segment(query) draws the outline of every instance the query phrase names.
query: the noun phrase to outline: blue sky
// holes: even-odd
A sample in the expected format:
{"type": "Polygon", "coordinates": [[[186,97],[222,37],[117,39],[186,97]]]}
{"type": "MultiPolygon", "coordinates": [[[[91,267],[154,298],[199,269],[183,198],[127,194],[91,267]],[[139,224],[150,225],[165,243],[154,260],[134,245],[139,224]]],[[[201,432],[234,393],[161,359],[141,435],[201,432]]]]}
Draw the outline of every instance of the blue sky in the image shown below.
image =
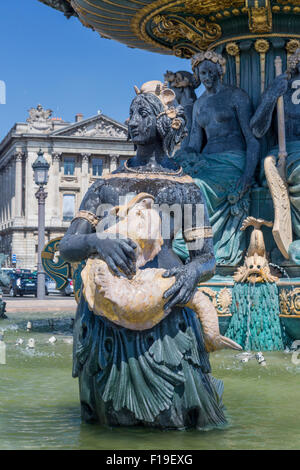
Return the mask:
{"type": "Polygon", "coordinates": [[[37,0],[1,0],[0,30],[1,40],[1,57],[0,80],[5,81],[7,89],[6,104],[0,106],[0,141],[5,136],[15,122],[23,122],[28,116],[27,110],[39,103],[54,111],[53,115],[73,123],[75,114],[81,112],[86,118],[96,114],[99,110],[117,120],[124,122],[128,115],[129,104],[134,95],[133,84],[139,86],[147,80],[157,79],[162,80],[165,70],[191,70],[189,61],[136,49],[131,49],[119,43],[101,38],[98,34],[83,26],[76,18],[66,19],[63,14],[44,5],[37,0]]]}

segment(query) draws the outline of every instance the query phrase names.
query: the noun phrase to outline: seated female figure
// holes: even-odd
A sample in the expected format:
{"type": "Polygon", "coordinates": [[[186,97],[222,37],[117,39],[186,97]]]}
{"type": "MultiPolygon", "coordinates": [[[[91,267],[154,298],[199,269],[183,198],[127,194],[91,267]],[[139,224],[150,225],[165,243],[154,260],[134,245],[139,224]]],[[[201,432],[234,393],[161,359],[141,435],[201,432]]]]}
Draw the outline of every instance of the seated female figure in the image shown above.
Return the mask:
{"type": "MultiPolygon", "coordinates": [[[[176,161],[180,163],[185,171],[193,177],[197,185],[201,188],[207,203],[210,221],[213,229],[215,254],[218,264],[235,265],[240,261],[245,248],[245,233],[240,231],[243,220],[247,217],[249,210],[249,189],[251,185],[259,154],[259,143],[253,135],[249,125],[252,110],[250,100],[246,92],[236,87],[223,84],[222,79],[224,71],[225,59],[213,52],[197,53],[192,59],[192,67],[196,76],[205,87],[205,91],[195,102],[193,110],[193,122],[188,144],[176,153],[176,161]]],[[[174,248],[180,248],[179,240],[174,248]]]]}

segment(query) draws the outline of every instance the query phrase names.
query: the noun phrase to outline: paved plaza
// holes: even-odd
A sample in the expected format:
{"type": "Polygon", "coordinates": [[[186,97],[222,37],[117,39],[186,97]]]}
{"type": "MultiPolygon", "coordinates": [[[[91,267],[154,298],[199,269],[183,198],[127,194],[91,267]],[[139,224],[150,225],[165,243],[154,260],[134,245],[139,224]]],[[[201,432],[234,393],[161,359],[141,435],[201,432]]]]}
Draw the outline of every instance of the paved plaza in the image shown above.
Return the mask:
{"type": "Polygon", "coordinates": [[[58,313],[62,312],[67,313],[75,313],[77,305],[74,297],[69,298],[67,297],[61,297],[57,295],[48,296],[45,300],[38,300],[34,297],[29,296],[21,298],[15,298],[5,297],[6,305],[6,315],[9,316],[12,314],[27,313],[36,313],[40,312],[51,313],[58,313]]]}

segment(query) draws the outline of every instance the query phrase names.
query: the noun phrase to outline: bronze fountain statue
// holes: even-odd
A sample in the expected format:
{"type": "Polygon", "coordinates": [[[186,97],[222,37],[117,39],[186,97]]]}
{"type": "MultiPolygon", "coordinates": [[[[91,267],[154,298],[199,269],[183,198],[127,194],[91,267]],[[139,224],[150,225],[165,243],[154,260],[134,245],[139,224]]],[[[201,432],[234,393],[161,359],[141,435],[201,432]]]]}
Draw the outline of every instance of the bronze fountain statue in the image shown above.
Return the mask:
{"type": "Polygon", "coordinates": [[[193,118],[191,132],[185,144],[176,154],[176,161],[181,164],[186,172],[194,177],[196,183],[201,189],[205,197],[208,207],[208,211],[214,234],[214,247],[218,264],[235,265],[240,262],[246,247],[246,241],[244,233],[240,231],[243,221],[249,214],[249,189],[253,181],[254,172],[259,158],[259,143],[252,133],[249,125],[252,113],[252,107],[249,97],[246,92],[236,86],[226,85],[222,81],[226,61],[222,56],[212,51],[206,51],[194,55],[192,59],[192,67],[197,80],[205,86],[205,91],[195,102],[193,108],[193,118]]]}
{"type": "Polygon", "coordinates": [[[182,429],[192,427],[200,429],[224,425],[226,420],[221,399],[223,387],[222,382],[212,377],[207,351],[222,347],[241,348],[236,343],[220,336],[215,309],[197,288],[199,282],[207,280],[214,274],[215,262],[211,229],[202,193],[194,183],[170,157],[174,148],[185,135],[185,118],[182,107],[173,106],[175,94],[160,82],[154,81],[135,88],[137,95],[130,105],[129,135],[136,148],[136,156],[112,173],[104,176],[94,183],[85,196],[78,213],[60,244],[60,252],[63,258],[71,263],[87,260],[86,266],[82,272],[83,290],[78,307],[74,330],[74,357],[73,374],[79,381],[82,416],[85,421],[97,421],[111,425],[142,425],[167,429],[182,429]],[[168,231],[164,232],[163,211],[178,206],[183,215],[180,226],[189,249],[190,261],[184,265],[172,249],[172,243],[179,227],[175,217],[169,217],[168,231]],[[204,339],[196,313],[185,306],[196,308],[203,327],[204,339]],[[145,229],[145,220],[151,220],[150,236],[145,229]],[[199,207],[203,217],[196,217],[199,207]],[[144,295],[149,296],[146,309],[144,295]],[[124,231],[125,221],[130,227],[124,231]]]}

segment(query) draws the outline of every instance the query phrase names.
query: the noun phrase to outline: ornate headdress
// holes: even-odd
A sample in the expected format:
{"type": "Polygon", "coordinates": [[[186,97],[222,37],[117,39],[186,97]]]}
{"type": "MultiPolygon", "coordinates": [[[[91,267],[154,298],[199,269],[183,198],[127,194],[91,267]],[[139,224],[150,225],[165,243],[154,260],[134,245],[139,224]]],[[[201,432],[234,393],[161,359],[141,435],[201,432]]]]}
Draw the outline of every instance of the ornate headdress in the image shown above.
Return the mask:
{"type": "Polygon", "coordinates": [[[194,55],[191,60],[192,69],[194,72],[194,70],[199,64],[200,63],[206,60],[208,60],[212,62],[221,66],[222,70],[222,75],[224,75],[226,70],[226,59],[221,55],[213,51],[204,51],[206,52],[201,52],[194,55]]]}
{"type": "Polygon", "coordinates": [[[135,91],[137,95],[144,94],[152,94],[156,96],[161,102],[163,106],[164,111],[160,113],[157,117],[157,119],[164,114],[168,116],[172,121],[172,129],[179,129],[181,125],[181,121],[177,117],[177,112],[176,108],[172,104],[174,101],[176,96],[173,90],[169,89],[166,85],[159,81],[153,80],[154,81],[149,81],[143,84],[140,89],[136,86],[134,86],[135,91]]]}
{"type": "Polygon", "coordinates": [[[295,52],[295,53],[289,56],[287,60],[287,72],[290,73],[295,69],[298,63],[300,63],[300,48],[298,48],[295,52]]]}

